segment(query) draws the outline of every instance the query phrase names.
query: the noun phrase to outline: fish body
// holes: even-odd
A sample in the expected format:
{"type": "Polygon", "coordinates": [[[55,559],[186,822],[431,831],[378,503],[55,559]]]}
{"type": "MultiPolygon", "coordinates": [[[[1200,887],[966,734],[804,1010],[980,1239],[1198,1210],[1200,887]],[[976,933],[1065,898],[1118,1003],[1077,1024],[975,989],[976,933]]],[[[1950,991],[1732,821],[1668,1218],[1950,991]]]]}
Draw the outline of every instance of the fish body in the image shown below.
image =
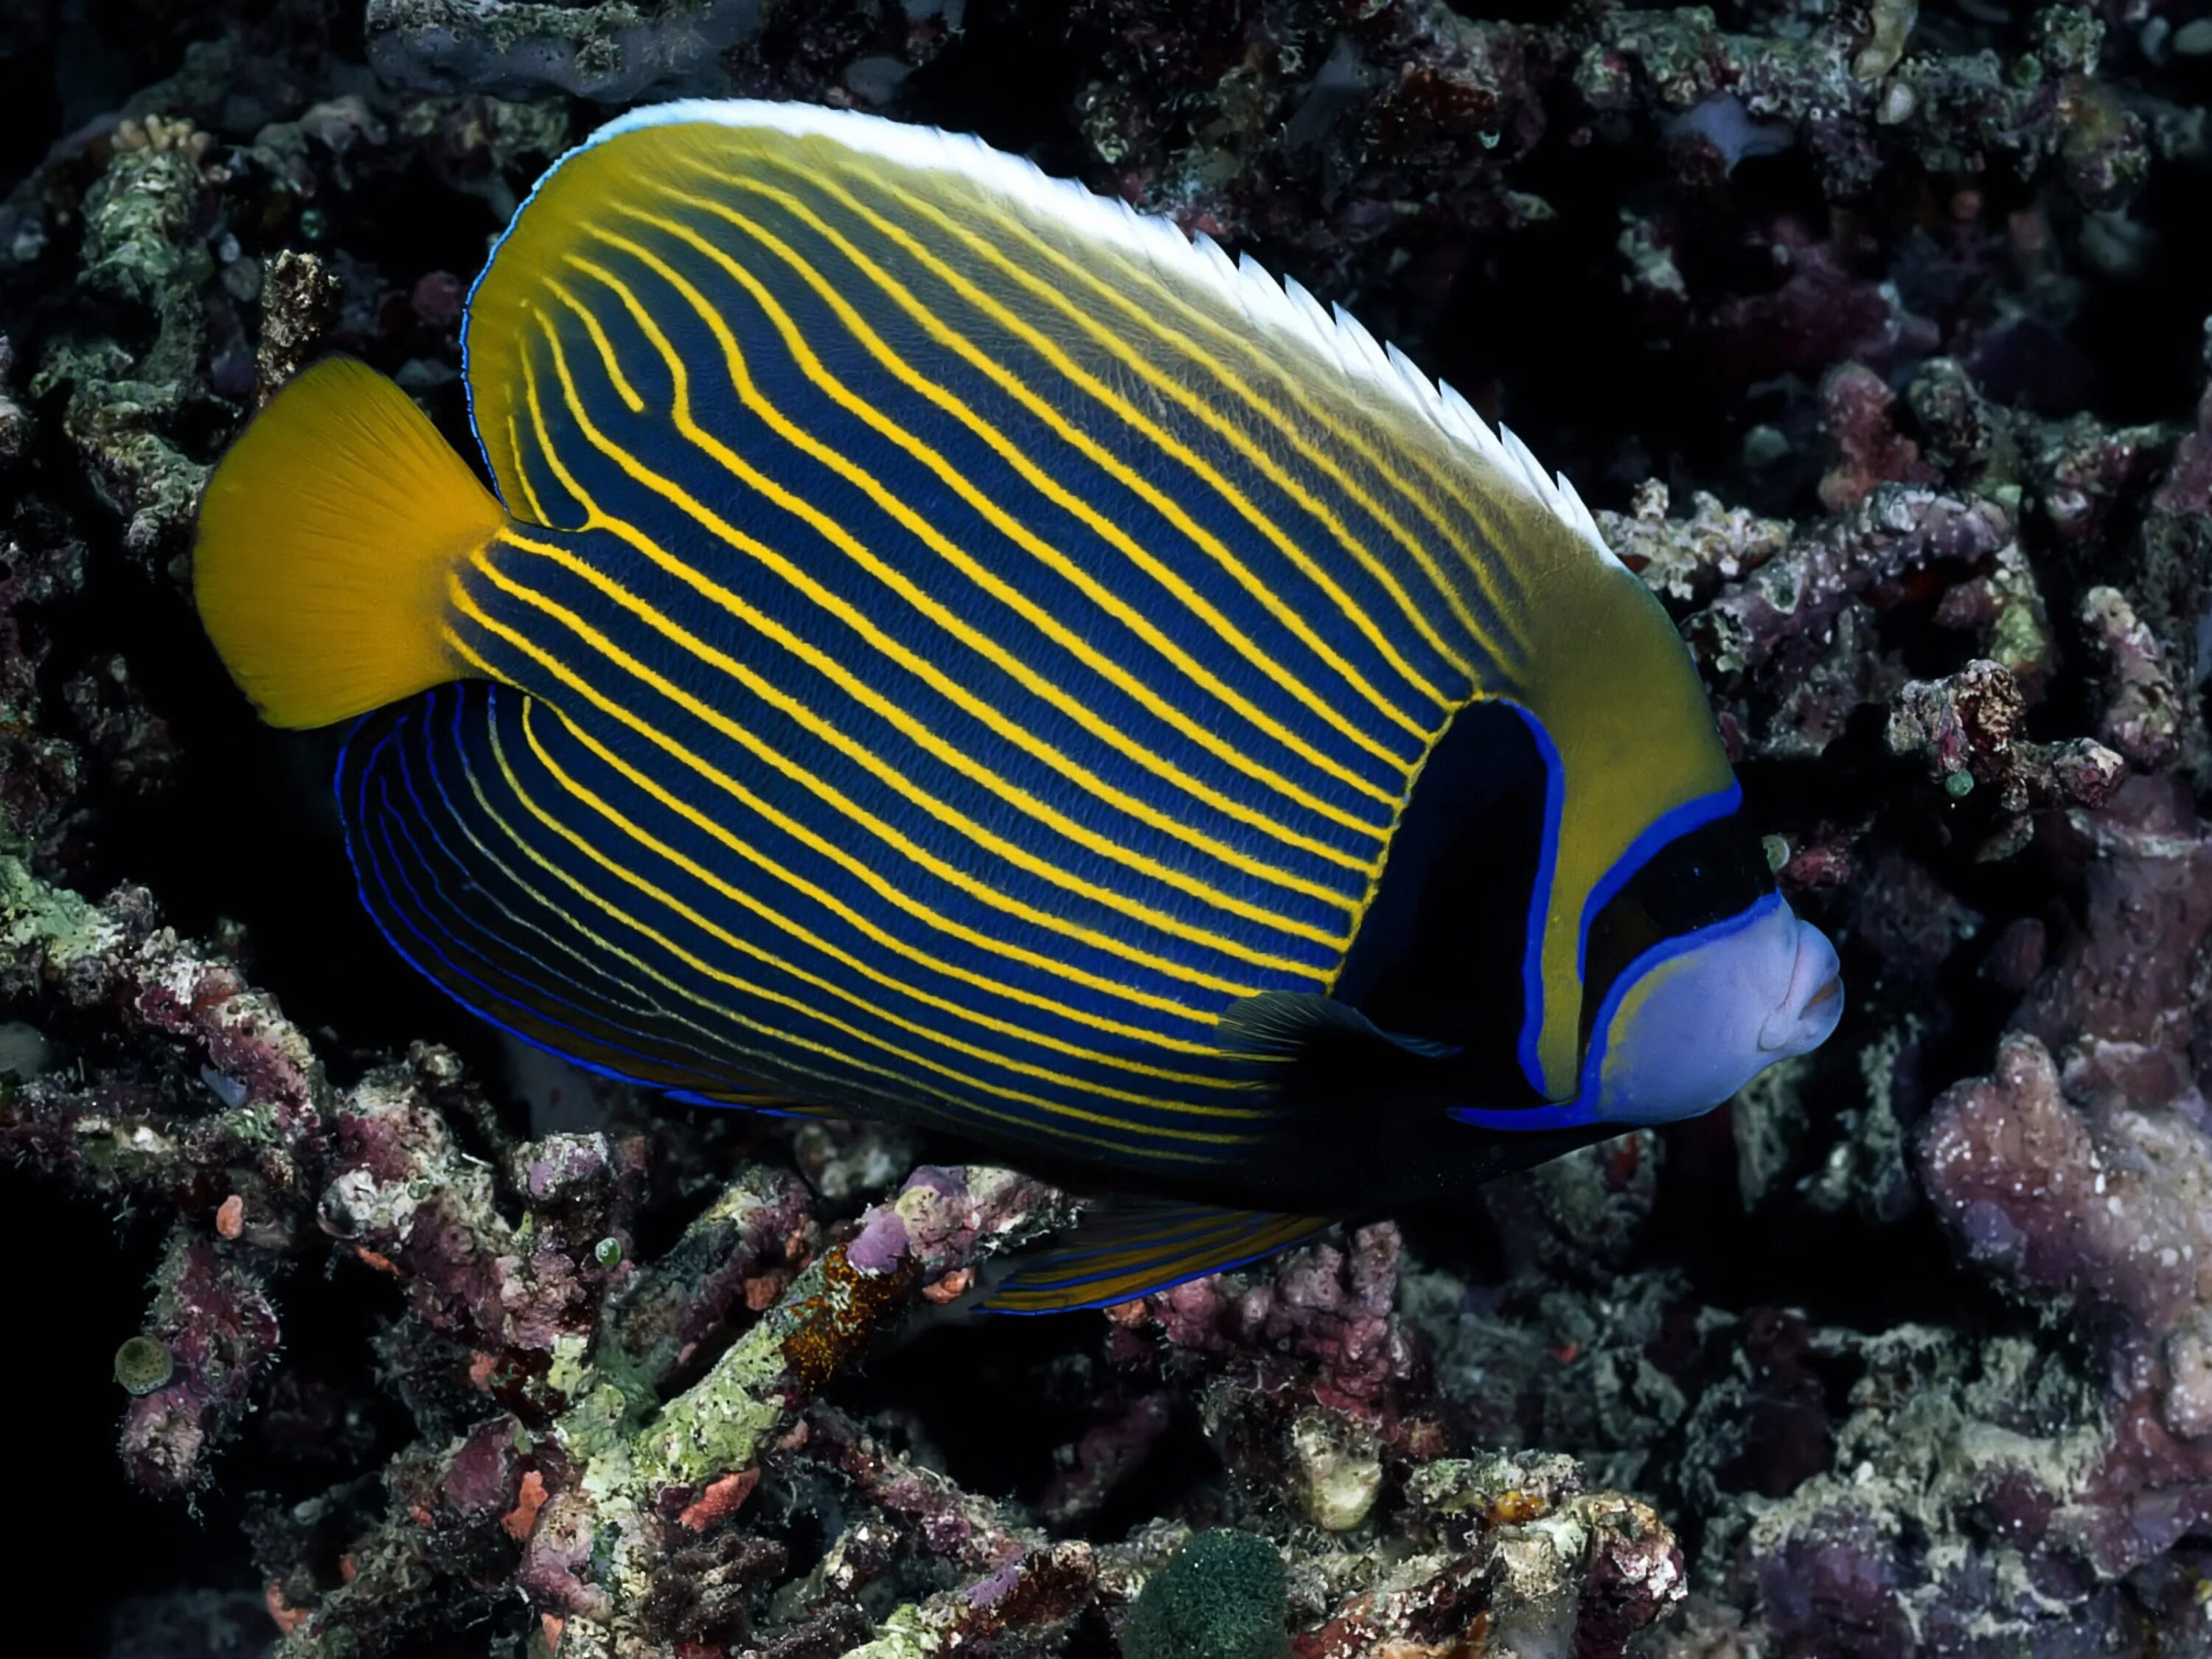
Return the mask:
{"type": "Polygon", "coordinates": [[[1019,1309],[1112,1299],[1279,1247],[1321,1224],[1484,1178],[1619,1129],[1715,1105],[1765,1062],[1824,1038],[1836,1015],[1832,951],[1774,893],[1692,665],[1662,610],[1611,555],[1573,490],[1401,356],[1291,284],[967,139],[842,112],[742,102],[663,106],[616,121],[541,181],[471,293],[465,337],[471,406],[496,501],[387,382],[343,360],[313,368],[252,425],[210,483],[195,568],[201,612],[233,675],[280,725],[359,716],[337,784],[362,898],[400,954],[477,1014],[583,1064],[696,1101],[878,1116],[956,1131],[1020,1161],[1160,1197],[1002,1299],[1019,1309]]]}

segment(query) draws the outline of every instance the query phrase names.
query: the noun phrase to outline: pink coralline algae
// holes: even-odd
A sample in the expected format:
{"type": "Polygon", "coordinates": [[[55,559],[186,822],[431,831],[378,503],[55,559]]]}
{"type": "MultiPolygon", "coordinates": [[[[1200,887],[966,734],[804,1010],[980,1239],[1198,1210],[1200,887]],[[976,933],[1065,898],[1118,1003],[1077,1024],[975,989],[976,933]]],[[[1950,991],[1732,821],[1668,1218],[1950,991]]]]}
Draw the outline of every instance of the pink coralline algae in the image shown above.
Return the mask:
{"type": "Polygon", "coordinates": [[[2102,1574],[2118,1575],[2163,1554],[2212,1513],[2212,1127],[2197,1081],[2199,963],[2212,928],[2212,845],[2180,791],[2144,779],[2078,824],[2089,858],[2087,931],[2032,993],[1989,1078],[1957,1085],[1936,1104],[1918,1149],[1932,1197],[1969,1255],[2024,1295],[2071,1311],[2096,1345],[2108,1377],[2111,1437],[2071,1488],[2049,1492],[2051,1540],[2070,1546],[2102,1574]]]}

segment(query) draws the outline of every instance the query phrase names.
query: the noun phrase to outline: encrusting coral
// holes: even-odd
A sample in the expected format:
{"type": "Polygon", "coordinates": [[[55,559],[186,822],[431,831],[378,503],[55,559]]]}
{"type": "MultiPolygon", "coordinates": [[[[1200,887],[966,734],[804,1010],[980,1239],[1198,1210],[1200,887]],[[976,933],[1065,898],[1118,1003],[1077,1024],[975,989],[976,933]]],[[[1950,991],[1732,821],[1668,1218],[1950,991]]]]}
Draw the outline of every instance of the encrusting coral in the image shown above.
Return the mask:
{"type": "Polygon", "coordinates": [[[64,1582],[90,1558],[142,1565],[57,1652],[667,1658],[1290,1653],[1295,1659],[2212,1653],[2212,860],[2203,679],[2212,641],[2211,21],[2172,0],[2046,6],[1749,0],[1667,10],[1393,0],[608,1],[570,7],[447,0],[109,0],[70,22],[0,1],[0,1178],[100,1206],[117,1226],[25,1272],[110,1323],[40,1334],[46,1359],[9,1368],[9,1406],[70,1462],[16,1555],[27,1583],[64,1582]],[[881,1128],[678,1109],[505,1048],[411,986],[356,910],[319,799],[328,752],[256,732],[199,640],[185,596],[196,496],[222,446],[293,373],[333,349],[388,371],[465,444],[458,325],[484,248],[551,158],[618,107],[668,94],[798,97],[957,126],[1257,256],[1397,341],[1573,477],[1610,543],[1680,622],[1790,901],[1840,940],[1852,1005],[1835,1039],[1701,1121],[1624,1136],[1488,1188],[1471,1212],[1413,1211],[1103,1314],[986,1323],[960,1306],[1000,1257],[1078,1213],[1084,1198],[881,1128]]]}

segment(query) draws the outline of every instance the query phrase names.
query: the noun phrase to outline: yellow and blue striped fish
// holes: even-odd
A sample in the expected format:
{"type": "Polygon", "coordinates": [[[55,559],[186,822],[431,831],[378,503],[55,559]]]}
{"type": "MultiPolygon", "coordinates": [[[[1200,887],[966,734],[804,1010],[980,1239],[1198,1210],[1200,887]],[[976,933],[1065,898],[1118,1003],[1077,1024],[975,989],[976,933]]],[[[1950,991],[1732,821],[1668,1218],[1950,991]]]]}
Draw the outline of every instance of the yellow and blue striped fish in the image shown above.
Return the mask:
{"type": "Polygon", "coordinates": [[[272,723],[307,727],[357,717],[337,785],[362,898],[401,956],[472,1012],[574,1061],[695,1101],[846,1111],[954,1130],[1015,1160],[1148,1196],[997,1291],[1017,1312],[1111,1302],[1279,1249],[1332,1221],[1487,1177],[1609,1133],[1711,1108],[1769,1062],[1823,1041],[1839,1009],[1833,951],[1774,892],[1689,659],[1660,607],[1608,552],[1583,504],[1511,436],[1302,289],[965,137],[793,104],[690,101],[625,116],[553,167],[518,215],[470,296],[465,340],[470,407],[496,500],[392,384],[345,359],[316,364],[275,398],[217,468],[201,511],[194,579],[200,615],[233,677],[272,723]]]}

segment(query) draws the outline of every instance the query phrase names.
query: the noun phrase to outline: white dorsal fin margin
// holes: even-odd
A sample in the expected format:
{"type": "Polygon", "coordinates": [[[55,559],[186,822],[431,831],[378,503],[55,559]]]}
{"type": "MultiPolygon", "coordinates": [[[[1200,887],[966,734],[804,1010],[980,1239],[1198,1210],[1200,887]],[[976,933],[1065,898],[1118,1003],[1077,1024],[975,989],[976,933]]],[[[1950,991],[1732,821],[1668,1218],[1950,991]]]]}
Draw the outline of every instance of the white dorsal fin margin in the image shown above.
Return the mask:
{"type": "Polygon", "coordinates": [[[1212,268],[1216,280],[1226,285],[1234,284],[1237,280],[1236,264],[1213,238],[1200,231],[1192,237],[1192,245],[1206,260],[1212,268]]]}
{"type": "Polygon", "coordinates": [[[1515,471],[1513,464],[1486,421],[1455,387],[1445,382],[1437,382],[1439,399],[1447,417],[1446,426],[1495,467],[1510,473],[1515,471]]]}
{"type": "Polygon", "coordinates": [[[1249,253],[1239,255],[1237,262],[1238,284],[1237,295],[1249,314],[1261,326],[1276,328],[1304,337],[1309,333],[1294,300],[1249,253]]]}
{"type": "Polygon", "coordinates": [[[1328,312],[1309,289],[1293,277],[1285,276],[1280,283],[1284,291],[1301,313],[1304,325],[1312,331],[1317,340],[1329,340],[1331,355],[1340,355],[1335,348],[1334,326],[1328,312]]]}
{"type": "MultiPolygon", "coordinates": [[[[1370,371],[1356,339],[1339,325],[1343,313],[1340,307],[1325,304],[1302,286],[1300,291],[1306,300],[1310,321],[1319,338],[1329,343],[1329,349],[1352,374],[1364,378],[1370,371]]],[[[1292,279],[1282,278],[1286,284],[1292,279]]]]}
{"type": "Polygon", "coordinates": [[[1391,385],[1397,378],[1386,353],[1372,334],[1340,303],[1332,306],[1332,313],[1340,337],[1348,341],[1364,362],[1370,374],[1386,385],[1391,385]]]}
{"type": "Polygon", "coordinates": [[[1053,179],[1026,159],[993,149],[978,137],[805,104],[749,100],[680,100],[631,111],[599,127],[578,148],[588,148],[641,127],[692,124],[764,129],[800,138],[822,138],[902,167],[959,173],[1026,212],[1115,245],[1174,277],[1200,280],[1240,308],[1256,326],[1286,332],[1465,445],[1502,483],[1516,487],[1602,553],[1606,547],[1586,507],[1564,480],[1548,477],[1518,438],[1501,427],[1497,434],[1455,390],[1429,379],[1401,352],[1382,344],[1340,304],[1330,312],[1295,281],[1279,282],[1248,253],[1234,260],[1206,235],[1188,236],[1168,217],[1139,214],[1121,198],[1097,195],[1077,180],[1053,179]]]}
{"type": "Polygon", "coordinates": [[[1573,528],[1573,522],[1558,493],[1553,480],[1516,434],[1501,420],[1498,428],[1500,441],[1514,460],[1533,494],[1565,522],[1573,528]]]}
{"type": "Polygon", "coordinates": [[[1609,561],[1618,563],[1619,560],[1606,542],[1589,510],[1564,471],[1557,471],[1553,476],[1559,495],[1568,511],[1569,521],[1576,526],[1589,544],[1609,561]]]}
{"type": "MultiPolygon", "coordinates": [[[[1385,342],[1385,351],[1389,362],[1399,380],[1403,395],[1424,404],[1431,398],[1441,398],[1441,395],[1416,363],[1394,343],[1385,342]]],[[[1449,430],[1454,428],[1449,410],[1439,410],[1438,419],[1449,430]]]]}

